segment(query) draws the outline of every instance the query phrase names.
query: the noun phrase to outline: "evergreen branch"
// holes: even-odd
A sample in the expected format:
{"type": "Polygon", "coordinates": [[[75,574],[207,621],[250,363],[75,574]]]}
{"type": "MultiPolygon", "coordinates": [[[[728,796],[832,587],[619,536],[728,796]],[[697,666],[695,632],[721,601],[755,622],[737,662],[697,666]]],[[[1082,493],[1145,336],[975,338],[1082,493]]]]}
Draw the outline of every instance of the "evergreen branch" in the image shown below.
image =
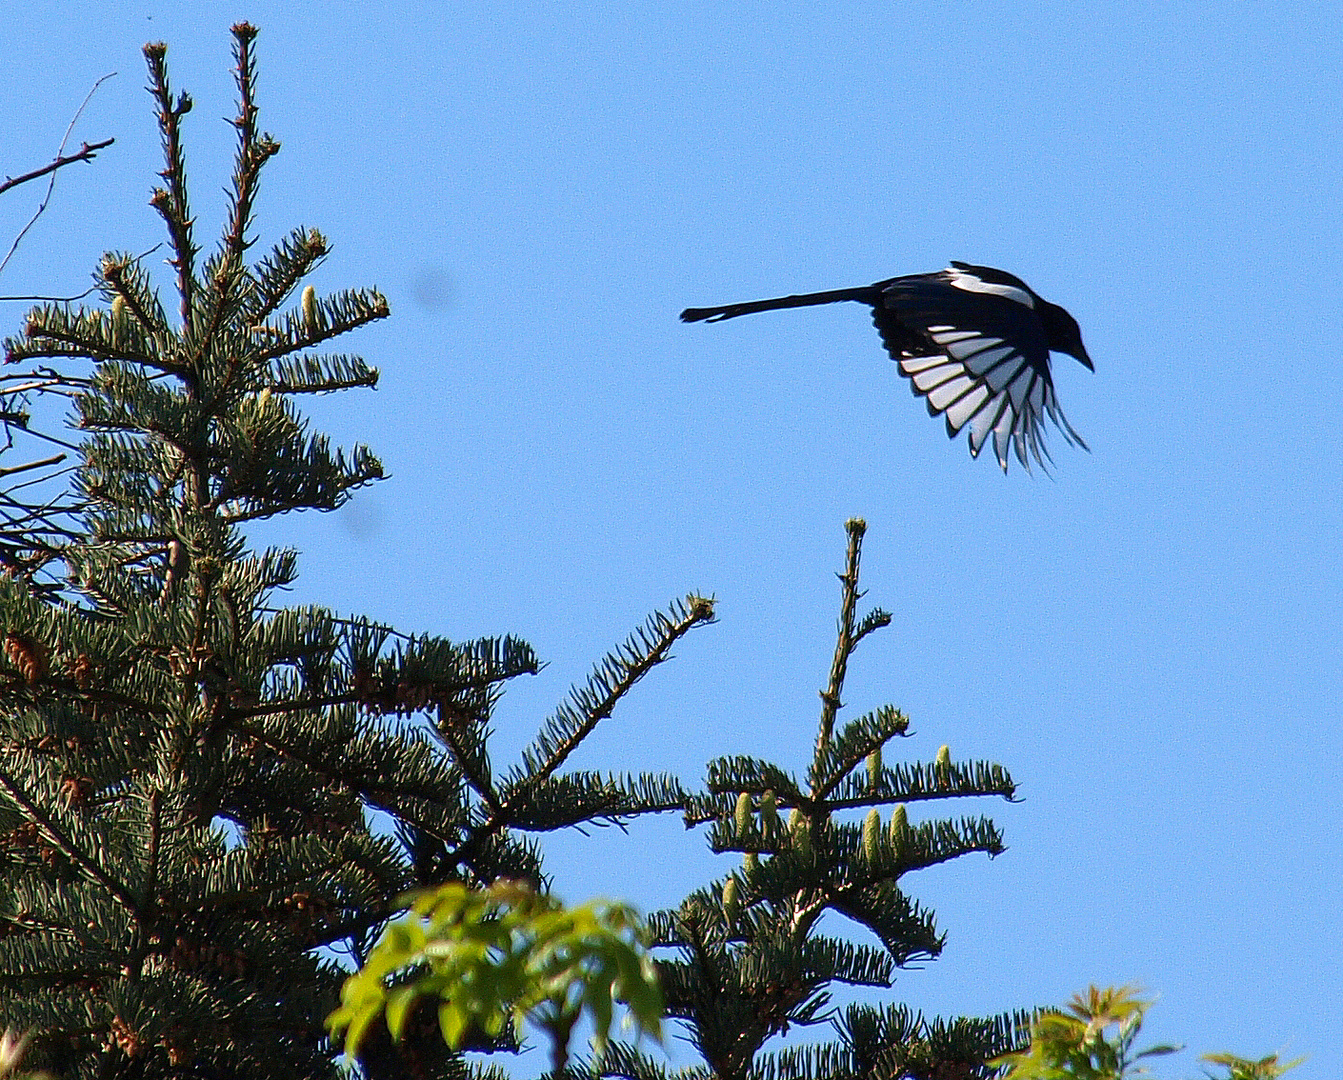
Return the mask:
{"type": "Polygon", "coordinates": [[[352,491],[384,477],[382,465],[364,446],[355,446],[348,460],[343,450],[332,451],[323,435],[305,439],[303,430],[286,417],[231,429],[227,441],[221,438],[213,463],[223,482],[205,509],[220,512],[221,520],[232,525],[265,518],[299,508],[334,510],[345,504],[352,491]],[[264,471],[251,466],[263,449],[272,462],[264,471]],[[250,430],[256,442],[249,446],[246,436],[250,430]]]}
{"type": "Polygon", "coordinates": [[[299,282],[319,264],[330,251],[326,238],[315,229],[298,228],[275,247],[270,255],[256,266],[254,302],[248,306],[249,317],[254,325],[261,325],[282,304],[299,282]]]}
{"type": "Polygon", "coordinates": [[[688,940],[682,930],[680,912],[676,910],[661,910],[648,913],[644,918],[645,928],[652,947],[680,947],[688,944],[688,940]]]}
{"type": "MultiPolygon", "coordinates": [[[[775,854],[789,850],[791,842],[788,832],[781,824],[768,825],[754,814],[744,829],[738,827],[731,813],[714,821],[706,838],[710,850],[716,854],[728,852],[753,853],[758,855],[775,854]]],[[[801,807],[803,813],[809,813],[807,808],[801,807]]]]}
{"type": "Polygon", "coordinates": [[[232,122],[238,133],[238,140],[229,225],[224,244],[226,265],[239,266],[249,244],[246,238],[246,231],[252,219],[253,205],[260,168],[280,148],[275,141],[265,137],[258,144],[256,126],[257,108],[253,99],[255,73],[251,45],[257,34],[256,29],[245,21],[230,27],[235,40],[234,47],[236,79],[239,96],[237,116],[232,122]]]}
{"type": "Polygon", "coordinates": [[[798,786],[795,777],[770,762],[743,756],[716,759],[709,763],[707,782],[709,794],[690,796],[684,804],[684,818],[687,829],[710,821],[731,822],[737,798],[742,792],[758,796],[768,791],[774,791],[778,807],[785,809],[800,807],[810,814],[814,808],[813,802],[798,786]]]}
{"type": "Polygon", "coordinates": [[[485,804],[492,816],[502,812],[503,808],[499,794],[495,791],[489,771],[489,762],[483,739],[476,740],[474,747],[468,742],[467,733],[450,721],[444,704],[440,703],[438,707],[439,722],[436,726],[436,732],[453,757],[466,780],[485,804]]]}
{"type": "Polygon", "coordinates": [[[888,827],[879,829],[874,837],[865,836],[865,829],[854,824],[832,822],[823,829],[812,829],[805,850],[787,835],[778,838],[774,859],[761,863],[749,876],[750,893],[784,905],[800,896],[832,900],[885,883],[894,883],[907,872],[923,869],[981,851],[993,858],[1005,851],[1001,833],[989,819],[964,817],[960,821],[938,820],[906,826],[894,837],[888,827]]]}
{"type": "Polygon", "coordinates": [[[185,181],[185,161],[180,140],[180,119],[192,109],[192,99],[183,92],[174,103],[168,80],[165,43],[159,42],[146,45],[143,50],[152,82],[149,88],[158,108],[157,116],[165,159],[165,168],[162,175],[169,187],[153,191],[150,203],[160,214],[168,226],[174,257],[170,262],[176,268],[184,333],[190,330],[195,288],[194,262],[197,251],[191,236],[192,225],[185,181]]]}
{"type": "Polygon", "coordinates": [[[530,882],[538,889],[549,888],[549,879],[542,873],[539,843],[533,842],[519,842],[507,834],[500,832],[488,834],[473,830],[464,843],[446,853],[449,864],[463,872],[462,879],[476,887],[486,886],[501,879],[511,878],[530,882]]]}
{"type": "Polygon", "coordinates": [[[1015,796],[1015,783],[1006,769],[996,763],[980,761],[970,765],[926,763],[900,764],[884,767],[877,785],[873,786],[868,778],[851,775],[844,778],[825,805],[833,809],[857,808],[900,802],[913,802],[977,796],[999,796],[1013,802],[1015,796]]]}
{"type": "MultiPolygon", "coordinates": [[[[778,1052],[763,1055],[753,1063],[747,1080],[875,1080],[873,1074],[857,1071],[846,1048],[833,1044],[782,1047],[778,1052]]],[[[883,1076],[880,1080],[895,1080],[883,1076]]]]}
{"type": "Polygon", "coordinates": [[[891,614],[880,608],[874,608],[860,621],[854,633],[853,642],[854,647],[864,638],[874,631],[889,626],[893,618],[891,614]]]}
{"type": "MultiPolygon", "coordinates": [[[[251,45],[258,31],[244,21],[233,26],[236,81],[239,93],[238,114],[232,123],[239,135],[230,201],[229,222],[218,257],[209,267],[208,318],[197,342],[190,366],[194,372],[209,353],[217,334],[225,320],[236,288],[246,277],[242,259],[251,243],[245,235],[253,217],[253,205],[261,169],[281,148],[270,136],[257,137],[255,122],[257,110],[252,94],[255,78],[251,45]]],[[[237,366],[236,358],[231,365],[230,377],[237,366]]]]}
{"type": "MultiPolygon", "coordinates": [[[[37,991],[40,996],[48,996],[57,991],[87,986],[90,981],[124,977],[124,964],[88,965],[82,963],[73,963],[69,966],[56,970],[39,971],[20,967],[7,969],[4,978],[4,983],[17,989],[29,989],[37,991]]],[[[73,934],[56,935],[74,941],[80,940],[73,934]]]]}
{"type": "Polygon", "coordinates": [[[854,986],[890,987],[893,976],[893,966],[888,952],[834,938],[814,938],[807,942],[804,950],[806,966],[810,977],[819,981],[834,981],[854,986]]]}
{"type": "MultiPolygon", "coordinates": [[[[303,886],[333,896],[339,909],[349,905],[352,882],[369,874],[370,866],[361,862],[358,842],[344,835],[333,843],[318,838],[292,835],[277,841],[263,841],[268,859],[259,862],[256,852],[239,847],[213,860],[207,872],[193,883],[195,888],[179,889],[174,898],[181,910],[172,914],[181,915],[188,909],[198,914],[244,909],[259,910],[274,919],[275,899],[303,886]],[[267,861],[278,867],[261,869],[267,861]]],[[[371,921],[378,922],[400,906],[395,901],[407,884],[405,873],[397,873],[386,903],[378,904],[371,921]]],[[[377,858],[377,852],[365,848],[363,856],[377,858]]],[[[333,940],[349,935],[349,923],[343,933],[334,934],[333,940]]]]}
{"type": "Polygon", "coordinates": [[[828,686],[821,693],[823,705],[816,750],[816,762],[819,763],[830,742],[836,715],[842,704],[841,695],[849,658],[855,646],[855,608],[859,596],[858,580],[861,544],[867,525],[861,518],[847,520],[848,546],[845,572],[839,576],[842,583],[842,598],[837,640],[828,686]]]}
{"type": "MultiPolygon", "coordinates": [[[[234,709],[230,713],[232,719],[244,723],[250,719],[279,717],[300,712],[325,710],[336,706],[360,704],[363,696],[358,690],[339,693],[306,696],[282,701],[264,701],[252,706],[234,709]]],[[[239,728],[260,739],[259,731],[250,727],[239,728]]]]}
{"type": "Polygon", "coordinates": [[[143,892],[145,903],[152,907],[155,902],[160,869],[160,848],[162,837],[162,793],[157,789],[151,792],[149,799],[148,814],[150,825],[150,834],[147,846],[146,859],[147,864],[145,886],[143,892]]]}
{"type": "Polygon", "coordinates": [[[876,1008],[866,1005],[851,1005],[832,1021],[843,1045],[849,1049],[860,1062],[869,1062],[873,1055],[893,1044],[898,1045],[907,1044],[918,1038],[925,1029],[926,1023],[921,1013],[912,1012],[905,1004],[876,1008]]]}
{"type": "Polygon", "coordinates": [[[30,340],[37,343],[36,348],[16,348],[10,352],[13,362],[40,357],[73,357],[90,359],[98,362],[115,361],[146,366],[183,377],[188,373],[186,368],[150,355],[120,347],[109,340],[99,340],[100,332],[91,325],[70,325],[51,308],[42,313],[56,318],[38,323],[35,312],[24,331],[30,340]],[[65,348],[54,348],[49,342],[65,348]]]}
{"type": "Polygon", "coordinates": [[[990,819],[964,817],[958,822],[943,820],[926,822],[912,830],[907,842],[909,852],[906,858],[913,867],[921,869],[947,862],[973,852],[982,852],[992,857],[1002,854],[1005,849],[1001,832],[990,819]]]}
{"type": "MultiPolygon", "coordinates": [[[[29,933],[36,931],[69,940],[78,940],[78,936],[69,925],[56,919],[37,914],[28,909],[12,914],[8,911],[0,912],[0,921],[8,925],[10,932],[29,933]]],[[[5,868],[12,874],[15,868],[12,863],[5,868]]],[[[12,976],[12,971],[5,974],[12,976]]]]}
{"type": "Polygon", "coordinates": [[[845,725],[837,739],[819,749],[809,778],[814,800],[826,800],[841,782],[874,751],[878,750],[890,740],[907,732],[909,721],[904,714],[892,706],[887,705],[845,725]]]}
{"type": "MultiPolygon", "coordinates": [[[[259,168],[276,144],[257,129],[250,27],[234,27],[239,84],[233,197],[215,256],[200,262],[187,190],[181,126],[192,100],[170,89],[163,45],[144,50],[165,163],[151,204],[166,224],[182,324],[167,314],[138,259],[109,253],[95,278],[99,307],[62,310],[49,302],[30,316],[32,337],[7,345],[8,357],[54,356],[76,371],[92,360],[93,377],[0,376],[0,453],[28,423],[22,392],[74,396],[86,432],[72,492],[40,506],[23,506],[19,489],[61,467],[46,449],[0,468],[0,604],[7,612],[0,669],[0,718],[11,750],[0,759],[0,876],[4,876],[0,967],[29,978],[0,978],[2,1009],[23,1029],[51,1032],[66,1071],[121,1067],[266,1076],[328,1075],[333,1068],[320,1024],[344,974],[311,950],[348,937],[357,953],[410,884],[448,876],[476,885],[505,875],[544,883],[536,843],[500,833],[474,846],[470,860],[451,863],[449,847],[470,834],[478,809],[461,767],[441,748],[461,733],[460,757],[468,763],[505,671],[537,667],[525,643],[456,646],[440,639],[406,638],[389,659],[373,649],[366,673],[340,661],[351,632],[311,614],[264,616],[259,605],[294,578],[293,556],[255,558],[234,523],[301,507],[333,508],[382,469],[368,450],[341,451],[310,429],[288,396],[373,384],[376,373],[356,357],[293,356],[295,349],[385,316],[386,300],[375,291],[342,294],[275,320],[272,311],[327,251],[321,235],[304,229],[270,261],[248,268],[259,168]],[[371,813],[384,811],[428,839],[424,879],[403,848],[370,832],[371,813]],[[440,704],[446,740],[400,718],[440,704]],[[48,587],[33,580],[52,557],[70,567],[48,587]],[[60,928],[17,921],[29,909],[60,928]],[[81,508],[85,515],[68,529],[60,516],[81,508]],[[242,836],[234,843],[218,823],[236,823],[242,836]]],[[[625,812],[653,795],[623,790],[610,807],[625,812]]],[[[422,1032],[411,1051],[432,1050],[436,1031],[422,1032]]],[[[568,779],[555,774],[541,798],[548,801],[568,779]]]]}
{"type": "Polygon", "coordinates": [[[736,794],[744,791],[754,794],[761,794],[767,790],[773,790],[785,806],[795,805],[807,798],[792,775],[770,762],[745,756],[735,756],[715,759],[708,764],[707,787],[713,795],[736,794]]]}
{"type": "Polygon", "coordinates": [[[837,1051],[847,1056],[850,1062],[848,1076],[878,1080],[904,1080],[910,1076],[957,1075],[972,1080],[986,1080],[999,1072],[988,1061],[1005,1053],[1027,1048],[1033,1014],[1024,1010],[986,1018],[928,1019],[902,1005],[873,1006],[854,1003],[832,1021],[841,1044],[837,1051]]]}
{"type": "Polygon", "coordinates": [[[6,770],[0,767],[0,783],[11,798],[39,828],[49,841],[89,877],[120,902],[123,907],[138,918],[139,912],[136,900],[130,891],[111,878],[100,866],[81,851],[37,804],[27,796],[22,787],[6,770]]]}
{"type": "Polygon", "coordinates": [[[396,775],[395,770],[359,768],[359,762],[352,762],[348,746],[339,747],[339,755],[329,756],[313,748],[312,732],[294,731],[295,738],[285,738],[263,726],[244,722],[233,725],[238,733],[254,740],[280,757],[293,761],[311,772],[355,794],[376,808],[386,810],[446,844],[456,839],[434,821],[410,808],[405,798],[407,785],[405,777],[396,775]]]}
{"type": "Polygon", "coordinates": [[[569,702],[562,704],[522,755],[526,770],[514,767],[500,807],[491,811],[454,854],[459,860],[469,862],[497,833],[511,825],[518,810],[532,801],[535,789],[542,787],[600,721],[610,716],[616,704],[649,670],[668,659],[671,646],[697,625],[714,621],[713,599],[692,595],[684,601],[673,602],[669,615],[657,612],[616,651],[608,655],[591,676],[586,687],[572,689],[569,702]]]}
{"type": "Polygon", "coordinates": [[[375,289],[357,291],[347,290],[325,300],[318,306],[315,318],[310,319],[301,314],[287,314],[283,329],[259,325],[253,329],[256,334],[273,338],[275,344],[257,351],[257,360],[267,362],[300,350],[312,347],[373,322],[389,317],[390,309],[385,297],[375,289]]]}
{"type": "Polygon", "coordinates": [[[713,599],[692,595],[673,604],[669,616],[656,611],[644,626],[599,665],[584,688],[573,688],[569,702],[559,708],[523,755],[527,768],[512,784],[514,790],[506,802],[506,808],[514,797],[524,798],[526,786],[542,783],[557,770],[600,721],[610,716],[619,700],[651,669],[668,659],[671,647],[695,626],[714,621],[713,599]]]}
{"type": "Polygon", "coordinates": [[[157,296],[151,290],[139,262],[162,245],[156,245],[140,256],[123,255],[119,256],[105,255],[100,265],[99,275],[124,302],[142,328],[152,333],[167,335],[170,331],[157,296]]]}
{"type": "Polygon", "coordinates": [[[642,1053],[638,1047],[625,1042],[613,1041],[608,1044],[602,1054],[591,1063],[588,1075],[616,1080],[673,1080],[666,1066],[642,1053]]]}
{"type": "Polygon", "coordinates": [[[283,358],[276,361],[270,384],[272,392],[286,394],[324,393],[359,387],[375,388],[379,378],[379,372],[357,357],[342,355],[331,355],[321,357],[303,356],[295,358],[283,358]]]}
{"type": "Polygon", "coordinates": [[[603,1052],[592,1059],[586,1066],[578,1066],[579,1076],[575,1078],[612,1078],[616,1080],[715,1080],[713,1072],[703,1066],[690,1065],[671,1070],[665,1065],[640,1051],[638,1047],[625,1042],[611,1041],[603,1052]]]}
{"type": "Polygon", "coordinates": [[[619,823],[624,819],[648,813],[657,813],[682,809],[686,795],[674,778],[645,775],[639,777],[621,777],[584,772],[553,776],[524,790],[526,795],[509,805],[510,825],[520,830],[546,831],[603,820],[619,823]]]}
{"type": "MultiPolygon", "coordinates": [[[[82,701],[116,707],[146,718],[162,718],[168,714],[168,709],[125,695],[97,687],[80,688],[73,680],[58,677],[48,674],[39,685],[44,689],[54,690],[63,700],[82,701]]],[[[0,693],[0,700],[30,703],[31,690],[23,676],[5,671],[10,680],[8,689],[19,693],[0,693]]]]}
{"type": "Polygon", "coordinates": [[[829,904],[834,910],[865,926],[878,936],[897,966],[903,967],[914,961],[932,959],[939,955],[945,945],[945,937],[937,932],[933,916],[905,896],[894,882],[882,881],[858,890],[847,891],[832,898],[829,904]]]}

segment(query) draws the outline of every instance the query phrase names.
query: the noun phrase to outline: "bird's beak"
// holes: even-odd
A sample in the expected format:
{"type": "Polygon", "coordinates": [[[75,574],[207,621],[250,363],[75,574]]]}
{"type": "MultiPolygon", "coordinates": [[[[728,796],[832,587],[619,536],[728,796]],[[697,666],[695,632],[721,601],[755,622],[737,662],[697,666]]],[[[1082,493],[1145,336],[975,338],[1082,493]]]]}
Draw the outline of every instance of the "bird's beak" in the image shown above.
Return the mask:
{"type": "Polygon", "coordinates": [[[1094,366],[1090,358],[1087,354],[1084,347],[1079,352],[1074,354],[1079,361],[1090,370],[1094,372],[1094,366]]]}

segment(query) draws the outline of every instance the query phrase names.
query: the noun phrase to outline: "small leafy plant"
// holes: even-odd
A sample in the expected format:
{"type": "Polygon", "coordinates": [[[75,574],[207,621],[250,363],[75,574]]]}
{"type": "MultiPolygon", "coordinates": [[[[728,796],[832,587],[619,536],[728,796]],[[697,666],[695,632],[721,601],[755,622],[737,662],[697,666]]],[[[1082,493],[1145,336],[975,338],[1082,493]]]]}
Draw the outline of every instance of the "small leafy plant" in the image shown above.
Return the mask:
{"type": "MultiPolygon", "coordinates": [[[[1140,1050],[1134,1050],[1146,1013],[1154,1002],[1138,997],[1141,991],[1133,985],[1100,989],[1092,985],[1085,996],[1077,993],[1063,1010],[1047,1010],[1031,1023],[1031,1040],[1028,1049],[1003,1055],[990,1063],[1005,1067],[1001,1080],[1126,1080],[1151,1074],[1141,1061],[1178,1052],[1182,1047],[1165,1043],[1140,1050]]],[[[1205,1055],[1202,1060],[1226,1069],[1226,1074],[1213,1080],[1275,1080],[1303,1059],[1280,1064],[1276,1054],[1254,1061],[1227,1054],[1205,1055]]]]}
{"type": "Polygon", "coordinates": [[[416,894],[407,915],[387,926],[362,969],[344,983],[341,1006],[328,1017],[328,1026],[353,1056],[373,1022],[382,1016],[393,1039],[399,1039],[412,1010],[425,999],[438,999],[438,1024],[445,1042],[455,1050],[463,1049],[474,1026],[494,1039],[510,1027],[520,1041],[524,1022],[530,1020],[551,1036],[553,1070],[558,1074],[567,1063],[569,1038],[575,1025],[585,1013],[594,1024],[599,1052],[608,1041],[616,1001],[625,1004],[637,1029],[660,1039],[663,1001],[653,964],[645,949],[643,930],[631,907],[599,901],[571,909],[517,881],[501,881],[482,891],[451,883],[416,894]]]}

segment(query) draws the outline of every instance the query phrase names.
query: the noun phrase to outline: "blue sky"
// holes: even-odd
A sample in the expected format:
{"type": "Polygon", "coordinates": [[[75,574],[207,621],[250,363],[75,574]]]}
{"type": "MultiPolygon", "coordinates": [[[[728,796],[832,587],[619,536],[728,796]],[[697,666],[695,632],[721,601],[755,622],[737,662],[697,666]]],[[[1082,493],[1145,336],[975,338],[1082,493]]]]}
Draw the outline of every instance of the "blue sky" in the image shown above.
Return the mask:
{"type": "MultiPolygon", "coordinates": [[[[185,131],[200,239],[215,235],[232,151],[228,24],[245,17],[259,26],[261,121],[285,146],[266,173],[257,223],[263,249],[294,224],[319,226],[335,245],[318,288],[379,285],[394,315],[350,344],[383,370],[378,391],[315,403],[315,417],[341,440],[370,442],[393,477],[338,514],[292,521],[257,536],[303,550],[295,597],[458,638],[511,631],[532,641],[550,666],[510,691],[499,711],[500,752],[519,746],[573,681],[652,609],[692,589],[716,594],[721,622],[694,635],[592,741],[583,767],[673,770],[694,784],[711,756],[751,752],[804,767],[831,655],[845,517],[867,518],[863,585],[897,618],[855,658],[846,694],[851,714],[890,701],[910,714],[916,734],[887,757],[993,759],[1012,770],[1023,801],[991,807],[1010,850],[905,879],[950,936],[940,961],[900,977],[893,996],[931,1012],[976,1014],[1063,1000],[1089,983],[1139,982],[1161,995],[1151,1033],[1191,1045],[1162,1075],[1195,1075],[1194,1051],[1308,1054],[1300,1080],[1343,1073],[1336,1004],[1343,1000],[1343,738],[1339,731],[1343,491],[1336,439],[1343,318],[1338,211],[1343,195],[1341,4],[1167,3],[527,4],[39,4],[16,0],[1,14],[10,69],[0,88],[5,173],[45,161],[89,86],[111,70],[74,137],[118,139],[93,165],[63,171],[52,206],[0,280],[3,293],[80,292],[103,249],[144,251],[162,237],[146,199],[159,163],[139,47],[165,39],[174,81],[197,100],[185,131]],[[908,392],[858,304],[763,314],[717,326],[679,324],[680,308],[852,285],[942,267],[950,258],[1006,267],[1079,318],[1096,373],[1056,356],[1058,397],[1092,454],[1053,440],[1053,479],[972,460],[908,392]]],[[[562,896],[617,895],[653,909],[731,867],[673,820],[553,844],[551,864],[562,896]]],[[[11,237],[34,206],[36,191],[0,200],[0,235],[11,237]]],[[[5,304],[5,332],[19,328],[23,304],[5,304]]]]}

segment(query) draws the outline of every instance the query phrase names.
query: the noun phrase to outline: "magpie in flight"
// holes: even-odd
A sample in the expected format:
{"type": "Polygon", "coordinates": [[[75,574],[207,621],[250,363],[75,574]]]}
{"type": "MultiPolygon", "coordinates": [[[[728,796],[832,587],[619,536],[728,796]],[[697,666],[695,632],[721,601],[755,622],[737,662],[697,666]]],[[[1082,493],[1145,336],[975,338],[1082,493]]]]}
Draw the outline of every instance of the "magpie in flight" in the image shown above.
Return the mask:
{"type": "Polygon", "coordinates": [[[720,307],[686,309],[680,316],[684,322],[715,322],[761,311],[848,301],[864,302],[873,308],[873,320],[890,355],[910,381],[913,394],[925,397],[929,415],[943,414],[949,437],[954,438],[968,425],[970,454],[976,458],[992,433],[994,451],[1005,473],[1011,448],[1028,472],[1032,455],[1042,468],[1049,459],[1041,423],[1047,414],[1071,444],[1088,447],[1069,423],[1057,403],[1050,367],[1050,351],[1067,353],[1094,371],[1075,319],[1064,309],[1045,300],[1014,275],[996,269],[953,261],[947,269],[933,273],[896,277],[867,286],[769,299],[720,307]]]}

